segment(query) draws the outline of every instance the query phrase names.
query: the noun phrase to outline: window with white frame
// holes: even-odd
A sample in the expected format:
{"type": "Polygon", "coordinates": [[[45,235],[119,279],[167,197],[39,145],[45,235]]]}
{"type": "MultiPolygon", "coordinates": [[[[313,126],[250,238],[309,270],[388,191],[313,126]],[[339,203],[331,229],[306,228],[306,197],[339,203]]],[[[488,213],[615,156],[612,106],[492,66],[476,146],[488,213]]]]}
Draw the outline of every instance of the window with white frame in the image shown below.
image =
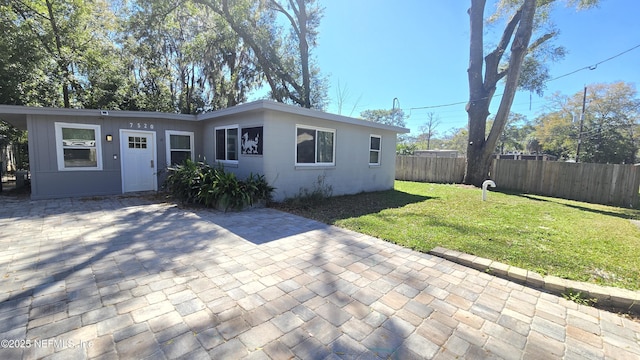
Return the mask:
{"type": "Polygon", "coordinates": [[[216,127],[215,130],[215,159],[219,161],[237,163],[238,159],[239,147],[238,125],[230,125],[232,126],[216,127]]]}
{"type": "Polygon", "coordinates": [[[66,123],[61,123],[55,122],[56,151],[58,166],[58,170],[102,170],[101,138],[99,125],[66,123]]]}
{"type": "Polygon", "coordinates": [[[166,136],[166,157],[168,165],[182,164],[187,159],[194,160],[194,132],[176,131],[168,130],[165,132],[166,136]]]}
{"type": "Polygon", "coordinates": [[[369,148],[369,165],[380,165],[381,140],[381,136],[377,135],[370,135],[369,148]]]}
{"type": "Polygon", "coordinates": [[[316,128],[307,126],[296,126],[296,165],[335,165],[335,129],[330,129],[316,128]]]}

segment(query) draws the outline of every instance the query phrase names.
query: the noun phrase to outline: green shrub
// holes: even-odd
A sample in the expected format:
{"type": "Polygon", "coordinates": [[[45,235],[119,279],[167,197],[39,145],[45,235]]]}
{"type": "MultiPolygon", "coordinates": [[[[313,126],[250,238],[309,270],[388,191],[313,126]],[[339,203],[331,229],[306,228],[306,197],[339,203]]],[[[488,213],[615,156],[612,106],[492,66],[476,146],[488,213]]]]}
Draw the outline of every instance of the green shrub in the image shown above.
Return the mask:
{"type": "Polygon", "coordinates": [[[218,207],[226,211],[228,208],[236,209],[240,209],[245,206],[250,204],[250,199],[248,194],[243,191],[240,181],[236,177],[234,173],[227,173],[221,168],[217,168],[213,173],[211,177],[204,182],[200,190],[199,197],[204,205],[208,207],[218,207]]]}
{"type": "Polygon", "coordinates": [[[195,162],[188,159],[185,163],[168,168],[168,175],[163,185],[171,195],[177,200],[183,203],[195,203],[199,202],[198,196],[204,179],[209,176],[213,169],[205,163],[201,162],[195,162]]]}
{"type": "Polygon", "coordinates": [[[250,196],[250,200],[252,205],[255,201],[261,201],[270,202],[272,199],[272,192],[276,189],[269,185],[265,179],[264,175],[260,175],[251,173],[243,183],[244,189],[250,196]]]}
{"type": "Polygon", "coordinates": [[[231,209],[238,210],[251,205],[258,201],[270,201],[274,188],[268,185],[263,175],[250,174],[246,180],[238,180],[235,174],[230,172],[225,172],[222,166],[214,168],[203,162],[194,162],[188,159],[183,164],[169,169],[169,174],[165,182],[165,187],[170,194],[183,203],[196,203],[225,210],[231,209]]]}

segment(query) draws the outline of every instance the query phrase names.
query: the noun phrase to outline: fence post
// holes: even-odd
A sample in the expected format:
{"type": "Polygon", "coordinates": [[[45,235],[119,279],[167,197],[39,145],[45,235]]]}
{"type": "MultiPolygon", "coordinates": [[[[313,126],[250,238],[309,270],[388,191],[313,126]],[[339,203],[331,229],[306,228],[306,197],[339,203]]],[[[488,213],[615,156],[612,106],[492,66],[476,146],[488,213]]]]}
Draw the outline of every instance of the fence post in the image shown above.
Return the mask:
{"type": "Polygon", "coordinates": [[[632,188],[632,193],[630,199],[630,206],[636,208],[640,207],[640,164],[633,165],[631,180],[632,188]]]}

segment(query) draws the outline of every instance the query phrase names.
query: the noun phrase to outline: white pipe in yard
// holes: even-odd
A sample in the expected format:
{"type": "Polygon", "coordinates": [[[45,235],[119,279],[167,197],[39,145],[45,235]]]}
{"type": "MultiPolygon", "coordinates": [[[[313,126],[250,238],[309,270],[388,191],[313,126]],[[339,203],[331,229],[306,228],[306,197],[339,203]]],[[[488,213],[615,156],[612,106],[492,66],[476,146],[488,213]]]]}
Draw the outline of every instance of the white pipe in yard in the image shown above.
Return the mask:
{"type": "Polygon", "coordinates": [[[496,186],[495,182],[491,180],[485,180],[482,185],[482,201],[486,201],[487,188],[490,186],[490,187],[495,188],[496,186]]]}

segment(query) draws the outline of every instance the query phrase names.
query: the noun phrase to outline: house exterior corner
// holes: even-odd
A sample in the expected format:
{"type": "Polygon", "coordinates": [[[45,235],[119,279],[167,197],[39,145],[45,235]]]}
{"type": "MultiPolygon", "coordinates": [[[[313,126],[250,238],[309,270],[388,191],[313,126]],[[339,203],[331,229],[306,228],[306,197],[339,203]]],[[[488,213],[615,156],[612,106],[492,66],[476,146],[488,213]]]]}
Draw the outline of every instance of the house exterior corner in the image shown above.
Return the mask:
{"type": "Polygon", "coordinates": [[[28,131],[32,199],[115,195],[130,192],[160,190],[169,166],[188,158],[222,166],[242,179],[254,173],[264,175],[268,183],[275,188],[273,200],[280,201],[320,187],[331,190],[332,196],[393,188],[395,176],[395,151],[397,134],[408,130],[357,119],[262,100],[199,115],[187,115],[147,112],[36,108],[0,105],[0,118],[8,118],[28,131]]]}

